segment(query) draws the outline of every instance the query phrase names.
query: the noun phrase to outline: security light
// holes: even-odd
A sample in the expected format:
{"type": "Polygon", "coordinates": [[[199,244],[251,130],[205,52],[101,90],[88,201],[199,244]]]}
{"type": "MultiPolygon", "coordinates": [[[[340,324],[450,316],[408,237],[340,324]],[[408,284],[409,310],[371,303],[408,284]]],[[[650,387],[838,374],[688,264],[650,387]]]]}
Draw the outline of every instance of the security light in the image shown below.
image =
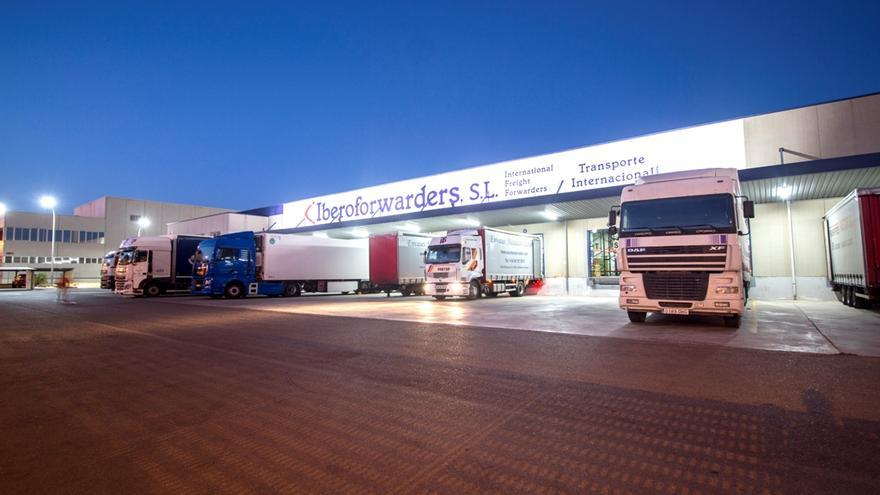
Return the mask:
{"type": "Polygon", "coordinates": [[[39,198],[39,203],[41,207],[46,209],[50,209],[54,208],[57,204],[57,200],[53,197],[48,195],[44,195],[39,198]]]}
{"type": "Polygon", "coordinates": [[[146,217],[141,217],[137,220],[137,224],[139,228],[147,228],[151,225],[151,221],[146,217]]]}
{"type": "Polygon", "coordinates": [[[7,210],[6,204],[0,203],[0,216],[2,216],[6,214],[7,210]]]}
{"type": "Polygon", "coordinates": [[[400,225],[395,226],[395,229],[400,231],[415,232],[420,232],[420,227],[414,223],[408,222],[407,223],[400,225]]]}
{"type": "Polygon", "coordinates": [[[469,217],[462,219],[462,220],[465,225],[466,225],[475,227],[480,225],[481,222],[474,218],[469,217]]]}
{"type": "Polygon", "coordinates": [[[778,187],[776,192],[778,197],[783,200],[787,200],[790,199],[792,191],[792,187],[784,184],[780,187],[778,187]]]}
{"type": "Polygon", "coordinates": [[[543,216],[547,219],[551,221],[555,221],[559,219],[559,214],[554,211],[549,209],[545,209],[542,213],[543,216]]]}

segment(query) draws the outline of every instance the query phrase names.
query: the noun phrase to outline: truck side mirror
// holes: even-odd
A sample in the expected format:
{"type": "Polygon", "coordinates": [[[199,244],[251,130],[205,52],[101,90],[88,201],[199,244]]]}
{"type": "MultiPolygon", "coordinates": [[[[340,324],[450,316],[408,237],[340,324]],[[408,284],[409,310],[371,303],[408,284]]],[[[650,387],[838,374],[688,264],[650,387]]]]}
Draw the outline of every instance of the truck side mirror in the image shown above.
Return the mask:
{"type": "Polygon", "coordinates": [[[608,220],[608,227],[610,228],[614,226],[616,226],[617,220],[617,214],[616,210],[611,210],[609,211],[608,220]]]}
{"type": "Polygon", "coordinates": [[[427,251],[423,251],[422,253],[421,251],[421,255],[422,263],[425,264],[426,264],[427,260],[426,262],[427,251]]]}
{"type": "Polygon", "coordinates": [[[743,209],[743,213],[744,217],[750,219],[755,217],[754,202],[750,200],[745,200],[742,205],[743,209]]]}

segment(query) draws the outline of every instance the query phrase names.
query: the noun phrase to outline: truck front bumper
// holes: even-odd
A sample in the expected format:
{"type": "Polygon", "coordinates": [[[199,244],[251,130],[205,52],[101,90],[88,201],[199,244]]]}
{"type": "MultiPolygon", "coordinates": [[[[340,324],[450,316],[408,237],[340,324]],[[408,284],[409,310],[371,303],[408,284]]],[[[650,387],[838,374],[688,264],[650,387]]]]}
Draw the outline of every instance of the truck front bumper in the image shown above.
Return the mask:
{"type": "Polygon", "coordinates": [[[435,296],[458,297],[466,297],[468,294],[469,288],[468,284],[459,282],[427,283],[424,285],[425,291],[425,295],[435,296]]]}
{"type": "Polygon", "coordinates": [[[743,297],[741,283],[737,278],[741,275],[728,273],[710,274],[708,287],[704,298],[700,300],[678,300],[654,299],[647,297],[643,281],[640,273],[628,273],[624,272],[621,276],[621,288],[619,296],[619,305],[621,309],[637,312],[656,312],[670,314],[740,315],[744,313],[745,301],[743,297]]]}
{"type": "Polygon", "coordinates": [[[203,279],[199,279],[193,278],[192,283],[190,289],[190,293],[196,295],[210,295],[214,294],[212,282],[210,278],[203,279]]]}

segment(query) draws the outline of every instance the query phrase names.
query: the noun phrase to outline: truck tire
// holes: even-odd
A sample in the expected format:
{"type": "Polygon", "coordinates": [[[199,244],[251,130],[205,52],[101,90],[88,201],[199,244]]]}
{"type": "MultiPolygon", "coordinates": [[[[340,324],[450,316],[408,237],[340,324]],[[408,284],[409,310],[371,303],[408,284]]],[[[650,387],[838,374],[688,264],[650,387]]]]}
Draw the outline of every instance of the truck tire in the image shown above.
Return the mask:
{"type": "Polygon", "coordinates": [[[231,299],[236,299],[244,297],[244,289],[241,284],[236,282],[232,282],[227,285],[224,292],[226,298],[231,299]]]}
{"type": "Polygon", "coordinates": [[[521,281],[517,282],[516,287],[514,290],[509,291],[510,296],[515,297],[521,297],[525,294],[525,289],[524,282],[521,281]]]}
{"type": "Polygon", "coordinates": [[[144,286],[143,293],[144,297],[156,297],[162,294],[161,287],[156,283],[149,283],[144,286]]]}
{"type": "Polygon", "coordinates": [[[853,292],[852,287],[848,286],[844,286],[842,290],[843,290],[843,295],[844,305],[852,307],[853,305],[853,292]]]}
{"type": "Polygon", "coordinates": [[[469,300],[479,299],[482,293],[482,288],[480,282],[476,280],[472,280],[468,288],[468,295],[465,297],[469,300]]]}
{"type": "Polygon", "coordinates": [[[730,328],[739,328],[741,324],[741,315],[732,315],[724,317],[724,326],[730,328]]]}
{"type": "Polygon", "coordinates": [[[853,306],[858,309],[866,309],[870,307],[869,301],[863,298],[858,297],[858,293],[854,287],[852,293],[853,306]]]}
{"type": "Polygon", "coordinates": [[[647,316],[647,312],[627,311],[627,314],[630,321],[634,323],[641,323],[645,322],[647,316]]]}
{"type": "Polygon", "coordinates": [[[285,285],[284,290],[284,297],[299,297],[302,291],[300,285],[297,283],[290,283],[285,285]]]}

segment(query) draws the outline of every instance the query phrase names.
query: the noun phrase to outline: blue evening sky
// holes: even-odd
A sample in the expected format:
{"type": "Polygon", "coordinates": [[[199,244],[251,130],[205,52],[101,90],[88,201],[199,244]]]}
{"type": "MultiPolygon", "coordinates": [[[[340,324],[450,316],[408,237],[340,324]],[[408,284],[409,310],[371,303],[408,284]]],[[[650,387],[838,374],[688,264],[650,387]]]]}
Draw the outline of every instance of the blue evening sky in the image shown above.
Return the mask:
{"type": "Polygon", "coordinates": [[[0,201],[17,210],[38,210],[35,199],[43,191],[58,195],[62,211],[104,194],[243,209],[681,127],[880,91],[880,2],[737,1],[733,2],[302,2],[0,2],[0,201]]]}

